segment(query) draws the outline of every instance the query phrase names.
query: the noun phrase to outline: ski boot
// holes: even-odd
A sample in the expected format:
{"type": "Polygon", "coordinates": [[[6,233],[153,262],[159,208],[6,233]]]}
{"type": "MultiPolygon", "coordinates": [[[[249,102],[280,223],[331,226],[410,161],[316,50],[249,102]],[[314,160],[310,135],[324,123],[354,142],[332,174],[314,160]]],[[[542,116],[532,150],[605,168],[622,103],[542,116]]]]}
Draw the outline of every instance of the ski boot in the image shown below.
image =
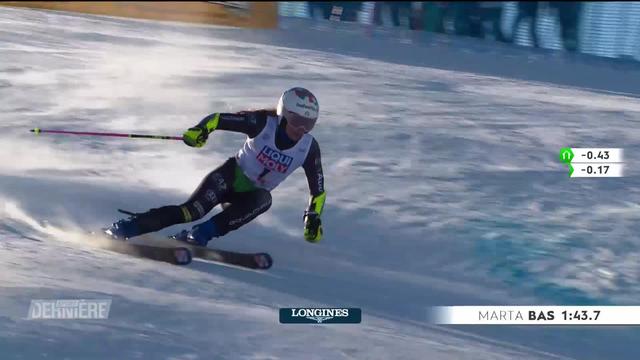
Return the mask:
{"type": "Polygon", "coordinates": [[[216,226],[213,221],[210,220],[203,223],[194,226],[191,231],[183,230],[175,235],[170,237],[176,240],[185,242],[191,245],[197,246],[206,247],[208,242],[214,237],[221,236],[216,226]]]}
{"type": "Polygon", "coordinates": [[[105,235],[111,239],[114,240],[126,241],[130,238],[140,235],[140,231],[136,221],[137,214],[127,212],[120,210],[119,211],[130,215],[129,219],[122,219],[114,223],[109,227],[103,230],[105,235]]]}

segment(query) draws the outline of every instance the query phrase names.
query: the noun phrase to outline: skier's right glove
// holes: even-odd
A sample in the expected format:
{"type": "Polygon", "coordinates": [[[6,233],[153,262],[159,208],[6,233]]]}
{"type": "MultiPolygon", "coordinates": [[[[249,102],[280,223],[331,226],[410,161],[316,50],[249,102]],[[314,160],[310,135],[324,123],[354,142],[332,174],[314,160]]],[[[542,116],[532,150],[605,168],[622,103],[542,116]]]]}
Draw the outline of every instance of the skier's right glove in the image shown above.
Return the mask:
{"type": "Polygon", "coordinates": [[[208,138],[208,131],[204,128],[200,126],[197,126],[190,128],[185,132],[183,134],[183,142],[189,146],[194,147],[200,148],[200,147],[204,146],[208,138]]]}
{"type": "Polygon", "coordinates": [[[205,145],[209,135],[212,131],[216,129],[219,121],[220,113],[215,113],[205,118],[197,125],[188,129],[188,130],[183,133],[183,142],[189,146],[199,148],[205,145]]]}

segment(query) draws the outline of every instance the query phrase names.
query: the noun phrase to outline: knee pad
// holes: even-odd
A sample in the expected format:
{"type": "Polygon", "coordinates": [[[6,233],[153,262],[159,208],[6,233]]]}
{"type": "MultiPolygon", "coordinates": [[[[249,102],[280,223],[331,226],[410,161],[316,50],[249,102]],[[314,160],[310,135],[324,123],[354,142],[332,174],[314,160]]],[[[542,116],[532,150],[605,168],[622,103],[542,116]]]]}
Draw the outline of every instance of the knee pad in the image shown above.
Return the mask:
{"type": "Polygon", "coordinates": [[[202,218],[206,213],[205,209],[201,202],[197,200],[190,202],[186,203],[180,206],[180,208],[184,222],[190,222],[198,220],[202,218]]]}

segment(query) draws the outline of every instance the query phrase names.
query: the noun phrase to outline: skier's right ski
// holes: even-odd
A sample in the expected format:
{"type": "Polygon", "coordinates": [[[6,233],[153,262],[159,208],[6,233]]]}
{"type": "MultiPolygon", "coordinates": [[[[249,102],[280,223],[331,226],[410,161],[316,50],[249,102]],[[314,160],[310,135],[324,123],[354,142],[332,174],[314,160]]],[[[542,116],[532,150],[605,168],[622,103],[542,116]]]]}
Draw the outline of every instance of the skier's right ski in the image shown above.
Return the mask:
{"type": "Polygon", "coordinates": [[[271,268],[273,264],[273,260],[270,254],[264,252],[252,253],[247,253],[232,251],[200,246],[193,244],[181,239],[179,236],[174,235],[166,238],[156,240],[164,243],[168,242],[173,245],[189,249],[193,257],[205,260],[252,269],[261,270],[265,270],[271,268]]]}
{"type": "Polygon", "coordinates": [[[265,270],[271,268],[273,264],[273,258],[267,253],[246,253],[231,251],[199,246],[180,240],[175,237],[159,237],[155,234],[146,234],[136,238],[146,245],[134,244],[126,242],[119,243],[114,245],[120,249],[114,250],[124,253],[150,258],[156,257],[156,260],[174,263],[171,251],[182,249],[187,251],[190,257],[188,261],[191,261],[191,257],[219,263],[231,265],[258,270],[265,270]]]}
{"type": "Polygon", "coordinates": [[[189,250],[185,247],[164,247],[149,245],[134,244],[123,241],[112,240],[101,246],[102,248],[119,253],[137,257],[144,258],[170,263],[176,265],[186,265],[190,263],[192,259],[192,256],[189,250]]]}

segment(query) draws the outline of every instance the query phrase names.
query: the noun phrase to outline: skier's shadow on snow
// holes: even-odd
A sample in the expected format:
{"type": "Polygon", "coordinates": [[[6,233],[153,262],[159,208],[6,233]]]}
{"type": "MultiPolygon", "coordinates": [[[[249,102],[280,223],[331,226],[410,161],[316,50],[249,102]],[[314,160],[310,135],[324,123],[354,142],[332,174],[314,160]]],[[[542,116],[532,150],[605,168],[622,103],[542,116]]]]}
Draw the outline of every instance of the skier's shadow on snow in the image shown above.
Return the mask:
{"type": "MultiPolygon", "coordinates": [[[[301,229],[299,238],[292,238],[275,229],[254,222],[211,244],[223,249],[241,251],[268,251],[274,258],[274,267],[263,273],[196,261],[189,265],[194,270],[217,275],[305,299],[308,304],[290,304],[296,306],[323,304],[331,306],[374,307],[377,300],[392,301],[389,297],[373,296],[392,284],[376,284],[375,280],[364,278],[355,279],[332,270],[332,260],[342,260],[327,258],[322,244],[310,244],[303,241],[301,229]]],[[[98,184],[52,177],[0,176],[0,196],[6,200],[15,202],[18,207],[38,222],[46,220],[53,226],[66,224],[72,222],[87,230],[96,230],[121,216],[115,209],[124,207],[135,212],[168,204],[179,204],[187,198],[183,195],[138,187],[124,189],[112,183],[98,184]]],[[[294,218],[302,224],[300,216],[293,216],[288,209],[280,210],[276,206],[270,210],[277,217],[294,218]]],[[[328,237],[343,237],[343,242],[351,229],[342,229],[342,233],[334,234],[326,233],[324,242],[330,242],[334,247],[338,241],[328,237]]],[[[327,223],[339,224],[341,214],[335,212],[326,217],[327,223]]],[[[190,224],[182,224],[165,229],[161,233],[166,234],[181,228],[187,228],[190,224]]],[[[24,236],[39,237],[37,230],[33,229],[32,233],[22,231],[24,236]]],[[[408,292],[406,296],[417,296],[408,292]]]]}

